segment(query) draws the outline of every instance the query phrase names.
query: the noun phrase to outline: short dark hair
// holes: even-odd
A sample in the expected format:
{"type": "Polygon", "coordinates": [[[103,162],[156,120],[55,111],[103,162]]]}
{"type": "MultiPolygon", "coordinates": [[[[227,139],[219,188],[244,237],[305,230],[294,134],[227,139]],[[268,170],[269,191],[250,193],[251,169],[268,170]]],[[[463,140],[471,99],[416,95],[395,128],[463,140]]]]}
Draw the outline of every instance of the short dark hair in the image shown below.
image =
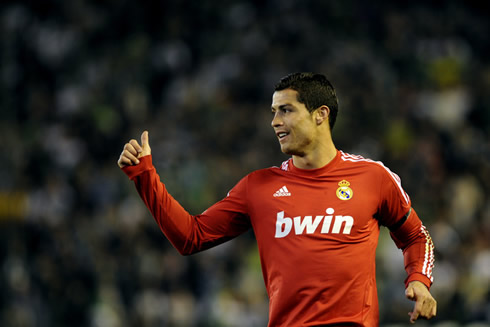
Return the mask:
{"type": "Polygon", "coordinates": [[[275,91],[279,91],[287,89],[292,89],[298,92],[298,101],[304,104],[309,112],[311,112],[323,105],[327,105],[330,110],[329,119],[330,130],[332,130],[335,123],[338,110],[338,101],[334,87],[324,75],[308,72],[291,73],[283,78],[275,85],[275,91]]]}

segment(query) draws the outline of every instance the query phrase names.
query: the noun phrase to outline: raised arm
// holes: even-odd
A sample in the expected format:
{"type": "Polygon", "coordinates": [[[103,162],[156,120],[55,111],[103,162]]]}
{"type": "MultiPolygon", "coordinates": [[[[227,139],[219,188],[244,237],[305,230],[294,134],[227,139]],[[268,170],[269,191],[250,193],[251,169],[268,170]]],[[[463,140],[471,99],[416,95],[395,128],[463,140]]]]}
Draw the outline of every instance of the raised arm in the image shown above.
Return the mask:
{"type": "Polygon", "coordinates": [[[222,243],[250,229],[250,223],[246,210],[246,197],[244,193],[246,181],[242,180],[229,194],[226,198],[217,203],[200,215],[190,215],[167,191],[165,185],[161,181],[152,163],[151,149],[149,145],[149,138],[147,130],[141,136],[141,145],[134,139],[126,143],[117,164],[135,184],[137,191],[162,231],[173,245],[181,254],[186,255],[201,251],[222,243]]]}

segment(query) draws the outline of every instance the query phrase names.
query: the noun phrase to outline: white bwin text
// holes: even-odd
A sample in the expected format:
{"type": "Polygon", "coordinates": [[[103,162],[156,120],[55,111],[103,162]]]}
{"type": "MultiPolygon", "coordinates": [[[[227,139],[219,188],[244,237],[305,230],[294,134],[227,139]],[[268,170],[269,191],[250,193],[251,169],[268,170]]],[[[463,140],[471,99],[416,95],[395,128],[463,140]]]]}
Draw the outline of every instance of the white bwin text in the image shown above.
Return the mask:
{"type": "Polygon", "coordinates": [[[296,235],[305,234],[314,234],[323,219],[323,222],[320,233],[325,234],[330,233],[335,234],[339,234],[342,227],[343,226],[342,234],[350,234],[354,221],[353,217],[349,216],[343,216],[339,215],[333,216],[334,210],[332,207],[325,210],[327,214],[326,216],[317,215],[313,221],[313,216],[306,216],[303,218],[299,216],[292,218],[284,217],[284,211],[278,212],[277,214],[275,238],[282,238],[288,235],[291,231],[294,223],[294,231],[296,235]],[[332,229],[330,230],[332,224],[332,220],[334,221],[332,229]]]}

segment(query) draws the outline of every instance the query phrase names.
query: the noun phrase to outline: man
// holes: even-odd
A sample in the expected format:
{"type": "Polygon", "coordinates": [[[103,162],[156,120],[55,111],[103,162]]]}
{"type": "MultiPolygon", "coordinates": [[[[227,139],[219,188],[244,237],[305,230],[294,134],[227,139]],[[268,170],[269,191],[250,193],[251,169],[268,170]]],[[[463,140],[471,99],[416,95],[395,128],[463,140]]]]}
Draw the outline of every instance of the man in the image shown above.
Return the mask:
{"type": "Polygon", "coordinates": [[[375,273],[375,255],[380,225],[387,226],[397,246],[402,249],[407,273],[405,296],[415,301],[414,310],[409,313],[411,323],[420,318],[428,319],[436,315],[436,302],[428,291],[432,282],[433,244],[429,234],[412,208],[410,199],[401,186],[400,179],[381,163],[336,150],[331,133],[338,111],[337,98],[333,87],[323,74],[295,73],[285,77],[276,86],[272,101],[272,125],[283,152],[293,157],[280,166],[256,171],[243,178],[224,198],[200,215],[191,216],[168,193],[152,165],[148,132],[142,132],[141,145],[133,138],[125,146],[117,163],[135,184],[140,195],[165,235],[181,254],[186,255],[210,248],[233,238],[253,227],[258,245],[264,279],[270,301],[269,312],[269,326],[322,326],[327,325],[378,326],[379,320],[375,273]]]}

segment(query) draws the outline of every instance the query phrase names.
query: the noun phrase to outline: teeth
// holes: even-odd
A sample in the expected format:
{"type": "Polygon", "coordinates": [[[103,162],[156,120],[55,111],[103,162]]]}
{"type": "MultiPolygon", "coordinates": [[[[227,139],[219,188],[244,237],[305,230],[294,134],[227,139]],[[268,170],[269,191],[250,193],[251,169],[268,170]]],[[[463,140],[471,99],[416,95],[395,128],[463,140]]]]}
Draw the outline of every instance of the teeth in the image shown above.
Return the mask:
{"type": "Polygon", "coordinates": [[[277,135],[281,138],[287,135],[287,133],[283,132],[284,133],[280,133],[277,135]]]}

